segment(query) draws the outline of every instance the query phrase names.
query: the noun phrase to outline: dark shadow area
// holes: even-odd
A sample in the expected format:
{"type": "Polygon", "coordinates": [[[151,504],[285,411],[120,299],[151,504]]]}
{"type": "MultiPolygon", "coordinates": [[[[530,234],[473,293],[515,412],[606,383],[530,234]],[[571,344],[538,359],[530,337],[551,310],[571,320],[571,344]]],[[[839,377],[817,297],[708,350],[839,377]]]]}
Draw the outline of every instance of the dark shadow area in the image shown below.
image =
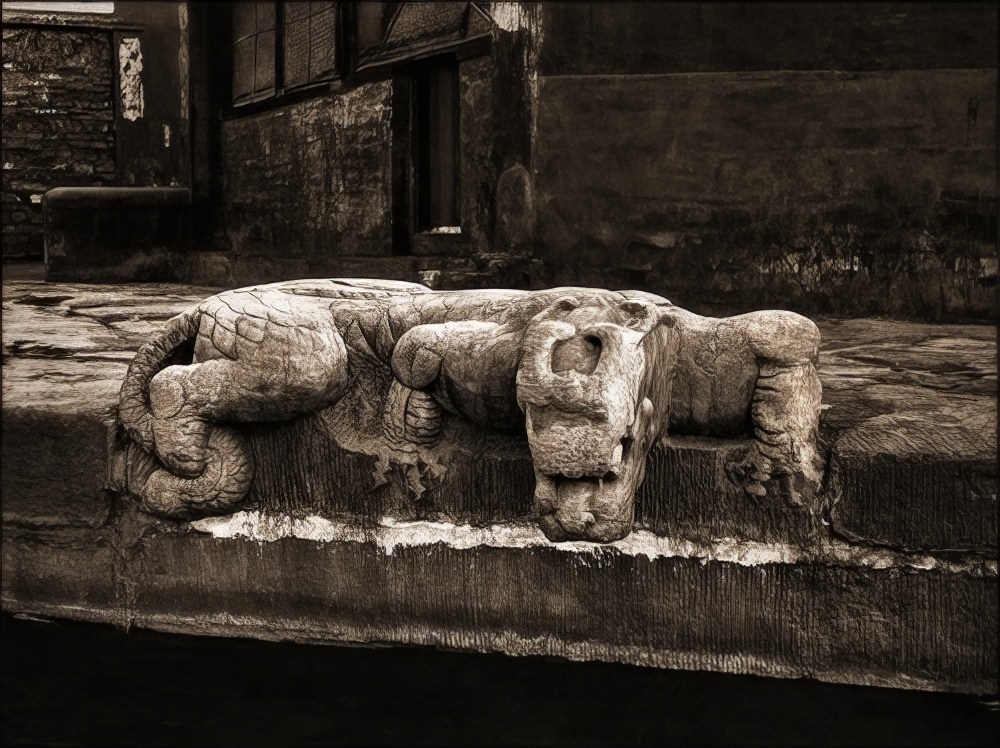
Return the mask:
{"type": "Polygon", "coordinates": [[[426,648],[382,649],[322,646],[163,634],[139,630],[126,633],[108,626],[17,619],[5,614],[2,619],[2,744],[115,745],[536,744],[992,745],[1000,722],[995,699],[694,672],[665,671],[597,663],[575,663],[546,658],[441,652],[426,648]]]}

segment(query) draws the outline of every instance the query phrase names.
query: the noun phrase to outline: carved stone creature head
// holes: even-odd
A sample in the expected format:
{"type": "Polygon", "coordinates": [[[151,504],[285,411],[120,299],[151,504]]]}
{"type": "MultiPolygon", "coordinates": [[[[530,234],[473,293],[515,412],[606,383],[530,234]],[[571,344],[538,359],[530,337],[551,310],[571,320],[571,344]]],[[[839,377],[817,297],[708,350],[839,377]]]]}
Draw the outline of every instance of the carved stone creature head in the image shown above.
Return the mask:
{"type": "Polygon", "coordinates": [[[581,299],[565,296],[528,322],[517,377],[517,403],[523,412],[536,478],[534,510],[548,539],[608,542],[624,537],[632,530],[636,492],[644,477],[646,457],[665,423],[669,405],[671,376],[676,345],[670,319],[656,304],[611,294],[581,299]]]}

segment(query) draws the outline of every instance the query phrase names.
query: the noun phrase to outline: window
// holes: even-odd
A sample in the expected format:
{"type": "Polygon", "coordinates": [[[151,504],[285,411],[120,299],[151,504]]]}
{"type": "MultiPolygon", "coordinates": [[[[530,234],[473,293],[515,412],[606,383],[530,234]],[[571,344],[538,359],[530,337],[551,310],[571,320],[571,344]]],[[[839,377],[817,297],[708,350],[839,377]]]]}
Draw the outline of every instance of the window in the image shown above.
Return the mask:
{"type": "Polygon", "coordinates": [[[460,224],[458,199],[459,193],[459,113],[458,66],[455,58],[445,58],[417,68],[413,77],[415,110],[413,139],[415,151],[416,227],[418,231],[458,233],[460,224]]]}
{"type": "Polygon", "coordinates": [[[239,105],[262,100],[333,78],[335,74],[337,15],[336,2],[263,2],[247,3],[237,2],[233,4],[233,104],[239,105]]]}
{"type": "Polygon", "coordinates": [[[333,2],[290,2],[284,4],[285,19],[284,30],[284,69],[283,82],[286,89],[331,78],[334,74],[336,51],[336,9],[333,2]]]}
{"type": "Polygon", "coordinates": [[[233,35],[234,39],[233,64],[233,103],[256,100],[274,95],[276,87],[276,9],[274,3],[234,3],[233,8],[233,35]]]}
{"type": "Polygon", "coordinates": [[[356,10],[356,46],[359,51],[381,43],[388,20],[398,3],[374,2],[361,2],[355,4],[356,10]]]}

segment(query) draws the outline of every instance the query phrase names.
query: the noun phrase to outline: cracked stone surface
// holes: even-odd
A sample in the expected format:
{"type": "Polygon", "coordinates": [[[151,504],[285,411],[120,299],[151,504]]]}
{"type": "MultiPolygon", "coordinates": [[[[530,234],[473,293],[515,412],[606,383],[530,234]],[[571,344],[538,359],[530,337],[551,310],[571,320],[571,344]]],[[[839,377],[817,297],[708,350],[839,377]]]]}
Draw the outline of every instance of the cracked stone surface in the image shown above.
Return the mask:
{"type": "Polygon", "coordinates": [[[155,284],[116,286],[98,286],[25,282],[4,283],[2,329],[3,351],[3,399],[5,408],[33,407],[47,410],[76,409],[82,412],[103,414],[114,404],[121,379],[136,349],[168,319],[219,289],[155,284]]]}

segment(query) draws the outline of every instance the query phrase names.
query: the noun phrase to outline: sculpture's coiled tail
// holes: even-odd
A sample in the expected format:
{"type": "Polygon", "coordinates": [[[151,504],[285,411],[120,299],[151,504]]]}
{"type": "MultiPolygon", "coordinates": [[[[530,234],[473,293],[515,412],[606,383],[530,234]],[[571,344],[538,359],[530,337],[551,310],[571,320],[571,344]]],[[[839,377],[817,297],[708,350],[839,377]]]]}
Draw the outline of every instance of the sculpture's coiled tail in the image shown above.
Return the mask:
{"type": "MultiPolygon", "coordinates": [[[[245,497],[254,476],[254,462],[249,443],[236,429],[205,420],[194,405],[183,400],[183,387],[169,386],[160,389],[181,396],[174,407],[152,407],[150,390],[154,377],[169,366],[182,362],[176,360],[180,349],[197,336],[202,314],[199,309],[192,309],[171,319],[162,333],[139,349],[125,376],[119,398],[119,421],[134,443],[126,448],[123,490],[140,501],[143,508],[155,514],[178,519],[233,512],[245,497]]],[[[181,371],[188,367],[176,366],[171,372],[181,371]]]]}
{"type": "Polygon", "coordinates": [[[118,415],[120,422],[130,437],[147,451],[154,452],[155,447],[152,426],[153,417],[149,401],[149,385],[153,377],[168,365],[178,348],[196,337],[202,314],[197,307],[186,311],[170,319],[164,331],[154,339],[141,346],[129,366],[120,391],[118,415]]]}

